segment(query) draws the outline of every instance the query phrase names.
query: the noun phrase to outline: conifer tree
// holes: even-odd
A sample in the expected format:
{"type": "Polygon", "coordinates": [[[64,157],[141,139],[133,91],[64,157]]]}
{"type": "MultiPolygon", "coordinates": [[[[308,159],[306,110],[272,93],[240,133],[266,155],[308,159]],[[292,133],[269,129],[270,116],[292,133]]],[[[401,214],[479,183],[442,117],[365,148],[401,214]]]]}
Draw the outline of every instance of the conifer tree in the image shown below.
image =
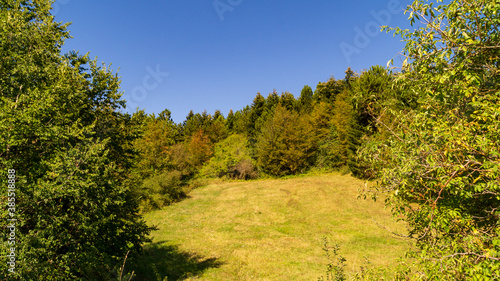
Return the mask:
{"type": "Polygon", "coordinates": [[[297,103],[299,112],[309,113],[312,109],[313,96],[313,92],[311,88],[307,85],[306,84],[301,91],[301,93],[297,103]]]}
{"type": "Polygon", "coordinates": [[[275,108],[278,104],[280,100],[280,98],[277,93],[275,89],[272,93],[270,93],[266,99],[266,109],[269,111],[274,111],[275,108]]]}
{"type": "Polygon", "coordinates": [[[345,90],[340,94],[338,95],[334,103],[332,115],[332,123],[335,128],[337,140],[337,145],[334,149],[338,155],[339,162],[337,166],[346,165],[349,157],[349,148],[352,147],[350,143],[352,139],[348,136],[352,125],[353,110],[350,98],[350,91],[345,90]]]}
{"type": "Polygon", "coordinates": [[[313,99],[317,102],[323,101],[332,104],[335,100],[337,95],[342,92],[342,91],[344,87],[344,82],[342,81],[335,80],[333,76],[332,75],[327,82],[319,82],[316,87],[316,89],[314,92],[313,99]]]}
{"type": "Polygon", "coordinates": [[[288,92],[283,92],[281,95],[280,100],[280,104],[286,108],[288,110],[295,110],[296,108],[296,100],[293,94],[292,94],[288,92]]]}
{"type": "Polygon", "coordinates": [[[226,128],[229,133],[233,132],[234,127],[234,123],[235,119],[234,113],[232,109],[231,108],[227,116],[226,120],[227,120],[226,124],[226,128]]]}
{"type": "Polygon", "coordinates": [[[257,125],[259,119],[262,115],[265,109],[265,98],[259,93],[257,93],[256,97],[255,97],[251,106],[250,113],[247,125],[247,131],[250,138],[252,139],[255,137],[256,133],[256,123],[257,125]]]}

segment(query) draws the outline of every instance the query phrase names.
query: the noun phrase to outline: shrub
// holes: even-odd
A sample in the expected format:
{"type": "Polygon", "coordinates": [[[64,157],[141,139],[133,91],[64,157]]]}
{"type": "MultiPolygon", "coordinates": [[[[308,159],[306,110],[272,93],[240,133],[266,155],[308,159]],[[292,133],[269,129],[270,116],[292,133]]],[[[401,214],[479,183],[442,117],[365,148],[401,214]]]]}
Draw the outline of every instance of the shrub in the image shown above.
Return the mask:
{"type": "Polygon", "coordinates": [[[143,181],[141,192],[142,200],[142,206],[143,210],[159,209],[183,198],[186,196],[184,185],[185,185],[182,179],[182,173],[179,171],[173,170],[175,171],[164,171],[143,181]]]}
{"type": "Polygon", "coordinates": [[[257,177],[257,173],[252,159],[250,155],[250,151],[247,138],[242,135],[236,134],[230,136],[216,145],[214,155],[205,165],[200,172],[201,175],[209,177],[226,177],[236,179],[248,179],[257,177]]]}

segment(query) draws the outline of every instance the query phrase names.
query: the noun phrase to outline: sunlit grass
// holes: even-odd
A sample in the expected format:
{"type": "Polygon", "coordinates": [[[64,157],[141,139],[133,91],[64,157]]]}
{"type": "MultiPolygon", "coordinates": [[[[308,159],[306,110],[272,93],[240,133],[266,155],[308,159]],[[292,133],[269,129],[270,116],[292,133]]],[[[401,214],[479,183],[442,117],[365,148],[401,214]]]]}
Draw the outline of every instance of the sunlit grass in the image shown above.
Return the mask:
{"type": "Polygon", "coordinates": [[[347,260],[347,271],[358,270],[367,256],[374,266],[381,267],[388,272],[392,271],[396,263],[395,259],[402,256],[408,247],[407,242],[394,237],[386,230],[380,228],[377,223],[393,230],[404,231],[404,225],[395,223],[383,203],[357,199],[358,189],[365,183],[347,175],[327,174],[318,176],[302,177],[283,180],[263,180],[212,184],[191,191],[190,198],[158,211],[144,215],[149,224],[156,225],[159,229],[152,234],[154,244],[146,246],[146,256],[137,266],[138,280],[157,280],[151,269],[153,262],[160,276],[167,276],[169,280],[315,280],[325,272],[328,261],[322,249],[324,236],[341,247],[341,253],[347,260]]]}

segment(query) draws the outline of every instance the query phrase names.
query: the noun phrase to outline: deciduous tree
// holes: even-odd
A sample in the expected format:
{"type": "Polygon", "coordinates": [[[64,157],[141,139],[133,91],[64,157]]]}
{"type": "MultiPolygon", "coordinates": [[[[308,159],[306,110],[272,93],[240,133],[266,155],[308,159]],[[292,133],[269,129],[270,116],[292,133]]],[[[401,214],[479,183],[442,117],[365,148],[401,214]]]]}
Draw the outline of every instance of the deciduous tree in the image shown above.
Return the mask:
{"type": "Polygon", "coordinates": [[[416,92],[419,98],[419,105],[416,109],[393,117],[398,117],[397,126],[390,127],[393,134],[388,141],[376,145],[365,153],[374,164],[384,167],[380,173],[382,189],[389,193],[389,201],[395,213],[402,216],[409,224],[411,237],[417,240],[419,262],[418,269],[401,278],[456,280],[492,280],[500,278],[500,180],[500,73],[499,69],[500,45],[499,29],[500,17],[500,2],[479,0],[474,1],[454,0],[445,5],[438,1],[414,1],[408,10],[412,23],[419,21],[423,24],[413,31],[394,29],[407,42],[404,52],[406,58],[403,64],[403,71],[398,81],[403,86],[416,92]]]}
{"type": "MultiPolygon", "coordinates": [[[[68,37],[67,26],[55,22],[50,14],[51,1],[8,1],[0,1],[0,101],[0,177],[7,179],[7,169],[15,169],[17,186],[15,198],[16,238],[15,243],[16,265],[14,274],[10,273],[4,256],[0,265],[0,280],[73,280],[86,278],[91,280],[108,279],[112,267],[130,250],[139,250],[150,230],[137,214],[137,202],[123,181],[129,172],[131,160],[131,136],[124,136],[130,117],[117,111],[125,104],[120,98],[118,76],[106,65],[98,66],[95,60],[73,53],[61,56],[61,46],[68,37]]],[[[7,235],[3,231],[1,247],[5,254],[7,235]]],[[[3,222],[7,222],[8,213],[3,207],[0,217],[3,222]]],[[[4,207],[7,200],[3,195],[0,201],[4,207]]]]}

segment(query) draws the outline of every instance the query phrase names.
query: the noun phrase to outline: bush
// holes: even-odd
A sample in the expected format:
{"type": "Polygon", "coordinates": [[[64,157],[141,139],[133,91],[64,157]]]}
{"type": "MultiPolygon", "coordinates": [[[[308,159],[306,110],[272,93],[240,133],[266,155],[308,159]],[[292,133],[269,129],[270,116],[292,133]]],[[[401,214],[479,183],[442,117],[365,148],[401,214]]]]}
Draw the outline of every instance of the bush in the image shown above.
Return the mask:
{"type": "Polygon", "coordinates": [[[247,179],[256,178],[258,175],[255,166],[251,157],[247,138],[242,135],[236,134],[230,136],[216,145],[214,156],[205,165],[200,172],[201,175],[209,177],[227,177],[233,179],[247,179]]]}
{"type": "Polygon", "coordinates": [[[159,174],[144,180],[141,191],[142,201],[141,203],[143,210],[158,209],[184,198],[186,195],[184,185],[185,185],[182,179],[182,173],[179,171],[173,170],[175,171],[165,171],[159,174]]]}

